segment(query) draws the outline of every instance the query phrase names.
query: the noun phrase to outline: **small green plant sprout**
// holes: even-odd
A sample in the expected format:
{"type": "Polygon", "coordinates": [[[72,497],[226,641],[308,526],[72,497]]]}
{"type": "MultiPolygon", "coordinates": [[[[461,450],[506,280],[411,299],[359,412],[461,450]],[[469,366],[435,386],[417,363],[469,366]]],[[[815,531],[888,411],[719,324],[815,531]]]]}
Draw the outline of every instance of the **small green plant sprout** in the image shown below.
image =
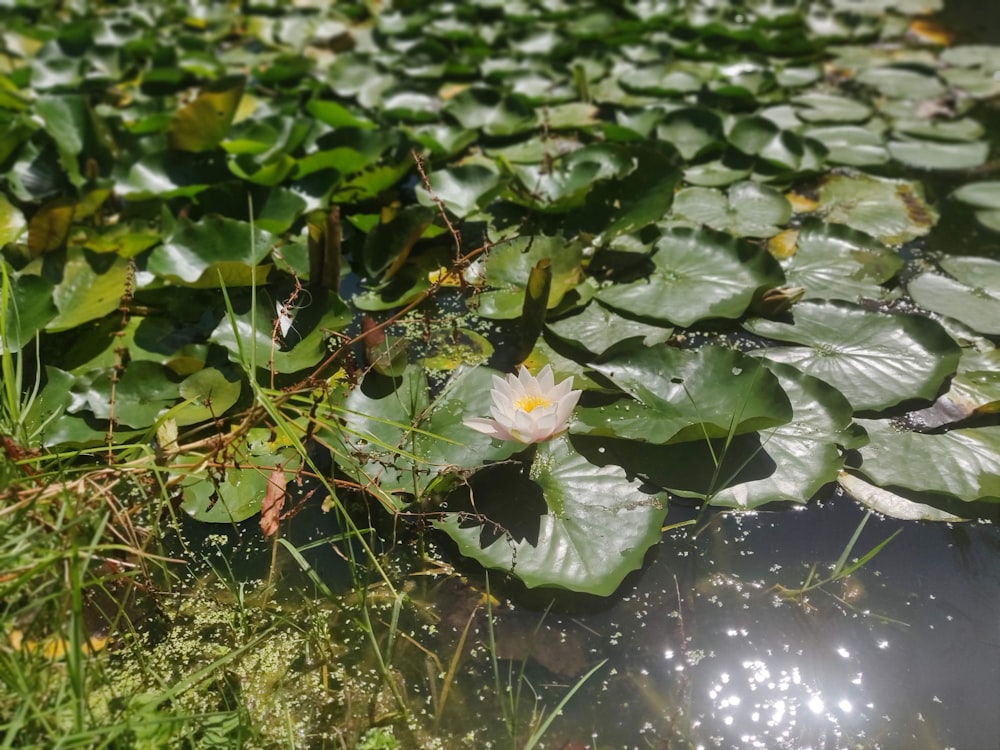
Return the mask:
{"type": "Polygon", "coordinates": [[[887,544],[899,534],[902,529],[898,529],[859,558],[849,562],[850,556],[863,530],[871,515],[869,510],[862,519],[827,577],[821,578],[817,576],[818,562],[811,565],[808,575],[799,587],[790,588],[777,583],[770,589],[784,600],[803,602],[806,594],[829,584],[844,580],[870,561],[885,548],[887,544]]]}

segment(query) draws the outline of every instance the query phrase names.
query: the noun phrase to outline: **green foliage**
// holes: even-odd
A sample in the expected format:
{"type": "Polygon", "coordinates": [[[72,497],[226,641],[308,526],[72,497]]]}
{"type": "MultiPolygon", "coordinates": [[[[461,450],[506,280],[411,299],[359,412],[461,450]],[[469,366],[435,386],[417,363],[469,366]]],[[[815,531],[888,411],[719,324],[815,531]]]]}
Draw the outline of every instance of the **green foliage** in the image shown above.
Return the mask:
{"type": "MultiPolygon", "coordinates": [[[[938,258],[921,253],[944,212],[966,210],[988,230],[1000,229],[997,183],[969,182],[991,156],[982,103],[1000,94],[993,47],[924,47],[903,36],[905,14],[932,11],[924,1],[833,0],[823,9],[784,2],[582,2],[568,11],[543,2],[441,5],[354,3],[286,8],[269,2],[189,9],[139,3],[94,14],[74,5],[14,3],[0,79],[0,240],[3,288],[0,304],[5,479],[18,478],[28,456],[47,472],[69,455],[79,465],[156,477],[196,521],[232,525],[265,511],[280,525],[285,499],[342,507],[339,492],[374,497],[389,513],[428,514],[463,554],[533,585],[610,595],[659,538],[667,491],[723,507],[754,508],[773,502],[805,502],[835,481],[879,510],[926,519],[953,516],[904,505],[906,493],[927,492],[943,505],[995,503],[996,351],[985,337],[1000,334],[997,262],[977,257],[938,258]],[[586,393],[566,435],[525,453],[466,428],[462,419],[490,413],[492,378],[522,361],[547,362],[586,393]],[[931,169],[947,173],[951,200],[940,201],[918,181],[931,169]],[[888,418],[906,410],[917,428],[958,427],[942,434],[896,431],[888,418]],[[320,484],[313,495],[286,487],[308,480],[320,484]],[[943,322],[903,306],[913,301],[943,322]]],[[[207,747],[242,738],[243,717],[224,710],[200,738],[207,747]]],[[[372,550],[354,538],[364,553],[350,559],[380,569],[372,550]]],[[[392,742],[376,731],[365,742],[392,742]]]]}

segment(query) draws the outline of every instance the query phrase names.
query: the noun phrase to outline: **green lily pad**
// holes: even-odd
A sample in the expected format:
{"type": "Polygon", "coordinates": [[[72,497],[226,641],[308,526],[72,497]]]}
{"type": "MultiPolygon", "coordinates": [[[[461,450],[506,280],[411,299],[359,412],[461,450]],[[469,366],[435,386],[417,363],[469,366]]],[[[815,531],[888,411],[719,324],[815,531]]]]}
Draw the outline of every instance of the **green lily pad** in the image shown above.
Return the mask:
{"type": "Polygon", "coordinates": [[[600,181],[624,177],[635,169],[632,155],[619,148],[606,144],[599,144],[578,149],[551,164],[511,165],[517,181],[513,186],[521,189],[508,191],[509,198],[516,202],[550,212],[563,212],[583,205],[595,184],[600,181]]]}
{"type": "Polygon", "coordinates": [[[828,152],[827,160],[833,163],[857,167],[885,164],[891,158],[887,148],[884,134],[875,128],[852,125],[843,125],[811,128],[805,133],[811,138],[823,143],[828,152]]]}
{"type": "Polygon", "coordinates": [[[1000,182],[989,181],[965,184],[952,194],[955,199],[974,207],[977,220],[982,224],[993,231],[1000,232],[1000,182]]]}
{"type": "MultiPolygon", "coordinates": [[[[428,174],[428,181],[434,196],[440,199],[451,213],[462,218],[484,206],[503,188],[503,182],[499,174],[493,169],[481,164],[468,164],[441,170],[437,170],[428,174]]],[[[424,206],[434,206],[434,201],[432,196],[425,188],[421,187],[417,189],[417,198],[424,206]]]]}
{"type": "MultiPolygon", "coordinates": [[[[638,483],[628,481],[622,468],[595,465],[576,452],[568,438],[562,437],[539,445],[528,476],[517,483],[516,501],[512,502],[506,475],[502,485],[488,470],[470,480],[472,499],[470,512],[452,512],[433,524],[456,542],[460,552],[487,567],[508,572],[529,587],[554,587],[604,596],[612,594],[629,572],[640,567],[649,548],[659,541],[666,510],[663,499],[640,491],[638,483]]],[[[458,502],[450,499],[449,508],[458,502]]]]}
{"type": "Polygon", "coordinates": [[[259,430],[251,433],[253,439],[238,449],[235,461],[237,465],[208,470],[201,469],[195,473],[187,473],[198,466],[201,457],[183,457],[171,466],[174,474],[184,476],[180,483],[183,494],[182,509],[195,520],[205,523],[235,524],[250,518],[260,512],[272,470],[281,467],[290,486],[301,464],[301,458],[289,446],[279,447],[272,443],[273,436],[267,431],[259,430]]]}
{"type": "Polygon", "coordinates": [[[674,198],[673,213],[679,218],[741,237],[769,237],[778,233],[780,229],[791,217],[791,208],[786,198],[774,188],[745,180],[731,186],[726,194],[716,189],[697,187],[681,189],[674,198]]]}
{"type": "Polygon", "coordinates": [[[577,314],[549,323],[548,329],[560,339],[582,350],[598,355],[615,345],[631,339],[640,338],[645,346],[653,346],[668,340],[674,328],[655,326],[625,318],[598,304],[591,303],[577,314]]]}
{"type": "Polygon", "coordinates": [[[199,152],[213,149],[222,141],[232,122],[246,82],[241,77],[221,80],[204,89],[190,102],[182,107],[175,113],[168,129],[168,141],[171,148],[184,151],[199,152]]]}
{"type": "Polygon", "coordinates": [[[686,327],[700,320],[712,318],[738,318],[745,312],[757,291],[782,285],[785,279],[776,261],[762,248],[717,232],[674,227],[656,243],[653,258],[654,268],[648,279],[603,288],[596,295],[600,302],[633,317],[686,327]]]}
{"type": "Polygon", "coordinates": [[[805,503],[822,488],[835,480],[842,465],[844,448],[857,448],[865,442],[864,432],[852,424],[852,407],[838,391],[822,381],[803,374],[789,366],[772,363],[768,367],[777,377],[792,406],[792,420],[759,433],[665,445],[654,445],[622,440],[602,441],[596,449],[613,461],[655,485],[682,496],[701,498],[716,506],[751,509],[775,502],[805,503]]]}
{"type": "Polygon", "coordinates": [[[549,310],[555,307],[562,301],[565,294],[583,280],[582,251],[579,241],[568,242],[560,236],[551,237],[541,235],[532,237],[520,237],[500,245],[491,251],[486,266],[486,283],[497,290],[477,294],[478,311],[481,316],[488,318],[514,318],[520,315],[525,289],[532,270],[538,262],[548,258],[551,262],[552,278],[548,303],[549,310]]]}
{"type": "Polygon", "coordinates": [[[691,160],[704,154],[709,150],[718,148],[723,135],[723,127],[721,119],[713,110],[701,107],[691,107],[675,110],[667,114],[657,128],[657,135],[660,139],[671,143],[681,154],[684,159],[691,160]]]}
{"type": "Polygon", "coordinates": [[[995,335],[1000,334],[1000,262],[986,258],[957,256],[942,259],[939,264],[950,276],[929,272],[922,273],[910,281],[907,286],[909,293],[917,303],[926,308],[958,320],[982,334],[995,335]]]}
{"type": "Polygon", "coordinates": [[[6,195],[0,194],[0,248],[20,238],[28,226],[28,222],[21,211],[7,200],[6,195]]]}
{"type": "Polygon", "coordinates": [[[181,382],[178,387],[178,396],[186,402],[171,410],[170,417],[180,426],[194,424],[220,417],[238,401],[242,388],[241,380],[230,381],[218,369],[207,367],[194,373],[181,382]]]}
{"type": "MultiPolygon", "coordinates": [[[[266,257],[275,241],[271,234],[244,222],[216,215],[207,215],[195,223],[181,216],[160,246],[154,248],[149,257],[147,267],[150,272],[191,285],[201,281],[218,284],[216,270],[229,265],[244,271],[248,282],[250,269],[266,257]]],[[[263,282],[267,274],[259,273],[258,281],[263,282]]]]}
{"type": "Polygon", "coordinates": [[[969,143],[981,139],[985,132],[983,126],[974,119],[968,117],[951,120],[928,119],[924,118],[898,119],[893,126],[894,131],[905,136],[943,141],[953,141],[969,143]]]}
{"type": "Polygon", "coordinates": [[[602,407],[580,408],[571,429],[573,433],[622,438],[653,443],[681,442],[761,430],[787,422],[792,416],[792,408],[776,377],[757,361],[733,350],[714,346],[707,346],[695,351],[684,351],[665,346],[647,347],[630,347],[590,366],[631,397],[602,407]]]}
{"type": "Polygon", "coordinates": [[[804,287],[806,299],[838,299],[855,302],[863,298],[879,299],[887,295],[887,290],[880,285],[890,279],[901,270],[903,263],[900,257],[870,236],[841,225],[812,221],[804,223],[798,235],[795,254],[785,268],[788,285],[804,287]]]}
{"type": "Polygon", "coordinates": [[[746,155],[753,156],[781,170],[796,170],[800,168],[806,155],[802,138],[791,131],[783,130],[772,120],[759,116],[741,118],[728,133],[728,142],[746,155]]]}
{"type": "Polygon", "coordinates": [[[93,263],[84,250],[71,247],[67,252],[60,283],[54,288],[52,295],[59,314],[47,324],[46,329],[50,331],[66,330],[102,317],[119,307],[129,282],[129,265],[126,259],[116,256],[96,256],[93,263]]]}
{"type": "Polygon", "coordinates": [[[809,92],[793,98],[791,102],[796,108],[796,114],[802,121],[810,123],[863,123],[872,115],[871,107],[855,99],[839,95],[820,92],[809,92]]]}
{"type": "Polygon", "coordinates": [[[153,424],[159,415],[178,400],[178,384],[171,379],[166,368],[155,362],[140,360],[129,364],[114,384],[112,378],[116,371],[112,368],[94,370],[76,379],[71,389],[76,398],[68,410],[73,414],[85,409],[101,420],[114,419],[116,423],[132,428],[145,428],[153,424]]]}
{"type": "Polygon", "coordinates": [[[887,420],[857,420],[870,435],[870,443],[861,450],[862,463],[858,470],[877,485],[885,487],[900,487],[912,490],[948,495],[966,502],[981,500],[1000,501],[1000,426],[953,430],[942,434],[921,434],[898,429],[887,420]]]}
{"type": "Polygon", "coordinates": [[[910,139],[904,140],[892,140],[886,145],[893,158],[907,165],[925,169],[962,170],[982,166],[988,159],[990,147],[986,141],[979,141],[964,143],[953,143],[924,139],[910,139]]]}
{"type": "Polygon", "coordinates": [[[328,343],[333,331],[340,329],[350,322],[351,316],[346,304],[337,296],[329,295],[323,304],[315,303],[296,311],[288,336],[281,336],[276,311],[259,304],[253,311],[238,312],[234,313],[235,327],[228,316],[223,317],[211,334],[208,340],[228,349],[231,361],[249,365],[251,345],[256,347],[255,358],[256,366],[282,373],[292,373],[316,366],[331,353],[328,343]]]}
{"type": "Polygon", "coordinates": [[[464,90],[457,95],[445,106],[444,111],[457,120],[466,129],[479,129],[488,136],[509,136],[532,130],[537,126],[538,118],[537,114],[527,98],[519,95],[503,95],[493,89],[481,87],[473,87],[464,90]]]}
{"type": "Polygon", "coordinates": [[[938,323],[919,315],[891,315],[872,312],[844,302],[801,302],[793,308],[794,324],[756,318],[743,324],[752,333],[798,346],[774,347],[758,350],[758,354],[772,361],[787,363],[834,386],[848,398],[855,410],[880,410],[913,398],[933,399],[945,380],[955,372],[960,356],[960,348],[938,323]]]}
{"type": "Polygon", "coordinates": [[[936,98],[945,93],[947,88],[931,68],[918,68],[914,66],[887,66],[871,68],[864,71],[856,77],[858,82],[876,89],[883,95],[892,98],[922,101],[936,98]]]}
{"type": "Polygon", "coordinates": [[[720,490],[709,498],[712,505],[740,508],[751,508],[777,501],[807,502],[825,485],[834,481],[843,463],[843,449],[860,447],[865,441],[864,433],[852,423],[852,406],[841,393],[824,382],[788,366],[772,363],[769,368],[777,377],[793,408],[792,420],[761,433],[762,459],[773,463],[774,471],[766,477],[732,485],[720,490]]]}
{"type": "Polygon", "coordinates": [[[844,224],[873,236],[889,245],[906,242],[928,233],[937,221],[937,214],[924,198],[922,189],[918,183],[878,178],[860,174],[835,174],[826,179],[820,189],[818,211],[831,222],[844,224]]]}
{"type": "MultiPolygon", "coordinates": [[[[52,296],[53,286],[48,279],[33,275],[22,275],[10,279],[10,290],[6,309],[2,318],[3,328],[0,332],[0,352],[16,353],[34,338],[59,313],[52,296]]],[[[10,278],[5,275],[1,283],[10,278]]]]}

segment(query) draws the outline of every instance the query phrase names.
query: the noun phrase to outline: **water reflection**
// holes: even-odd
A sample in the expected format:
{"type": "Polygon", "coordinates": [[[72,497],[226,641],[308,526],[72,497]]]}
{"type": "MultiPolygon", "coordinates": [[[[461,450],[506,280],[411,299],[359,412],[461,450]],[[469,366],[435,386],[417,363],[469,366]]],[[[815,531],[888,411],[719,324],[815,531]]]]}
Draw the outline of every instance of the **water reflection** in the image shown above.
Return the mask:
{"type": "MultiPolygon", "coordinates": [[[[611,658],[604,671],[579,693],[567,709],[565,736],[569,746],[640,748],[881,748],[885,750],[952,747],[991,748],[1000,743],[1000,716],[995,701],[1000,692],[1000,531],[993,525],[966,524],[959,533],[945,525],[903,524],[904,532],[853,577],[810,591],[798,601],[782,600],[771,587],[801,585],[810,564],[835,562],[864,514],[851,502],[842,498],[806,511],[721,517],[694,541],[683,530],[667,536],[653,565],[635,577],[616,605],[599,613],[575,615],[580,624],[604,637],[590,649],[593,660],[611,658]]],[[[861,555],[901,526],[896,521],[872,519],[862,535],[854,554],[861,555]]]]}

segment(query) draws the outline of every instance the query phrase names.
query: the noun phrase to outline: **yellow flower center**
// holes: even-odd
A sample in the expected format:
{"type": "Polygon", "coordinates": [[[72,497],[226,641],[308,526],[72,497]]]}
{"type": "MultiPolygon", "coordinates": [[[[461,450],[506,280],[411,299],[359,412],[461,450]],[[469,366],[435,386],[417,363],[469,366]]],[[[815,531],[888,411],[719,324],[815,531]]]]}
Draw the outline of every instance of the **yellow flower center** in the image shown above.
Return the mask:
{"type": "Polygon", "coordinates": [[[535,395],[529,394],[515,400],[514,405],[525,412],[529,412],[538,407],[547,407],[552,405],[552,401],[544,395],[535,395]]]}

